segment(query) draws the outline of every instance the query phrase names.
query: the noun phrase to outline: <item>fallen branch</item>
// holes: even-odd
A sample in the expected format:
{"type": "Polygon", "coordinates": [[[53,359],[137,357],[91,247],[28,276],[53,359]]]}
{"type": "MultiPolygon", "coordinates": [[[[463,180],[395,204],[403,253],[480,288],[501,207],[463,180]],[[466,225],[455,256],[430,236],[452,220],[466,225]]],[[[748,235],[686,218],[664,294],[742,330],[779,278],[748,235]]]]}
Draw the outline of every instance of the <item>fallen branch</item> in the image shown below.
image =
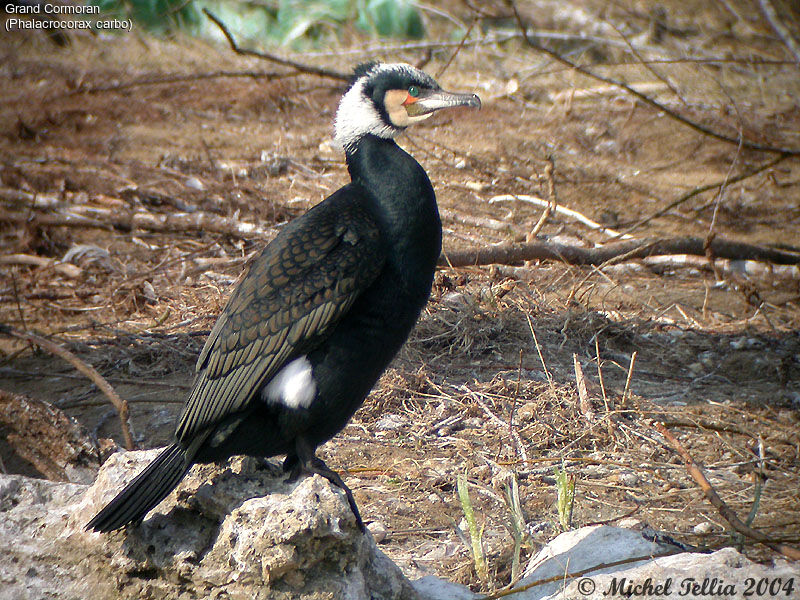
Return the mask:
{"type": "Polygon", "coordinates": [[[800,265],[776,265],[767,262],[750,260],[720,259],[715,257],[713,270],[706,257],[686,255],[664,255],[662,256],[653,256],[643,259],[644,264],[653,272],[662,272],[682,268],[688,268],[715,271],[724,276],[733,276],[740,275],[751,278],[772,279],[800,279],[800,265]]]}
{"type": "Polygon", "coordinates": [[[8,201],[11,203],[31,208],[49,208],[57,205],[59,201],[56,195],[51,193],[33,193],[2,186],[0,186],[0,198],[8,201]]]}
{"type": "Polygon", "coordinates": [[[29,223],[42,226],[92,227],[107,229],[115,228],[130,231],[138,229],[159,232],[175,232],[198,231],[224,234],[239,238],[249,238],[258,237],[267,239],[271,237],[274,230],[257,225],[199,211],[191,212],[176,212],[168,214],[158,214],[143,210],[125,211],[83,205],[44,214],[25,212],[11,212],[0,209],[0,222],[23,224],[29,223]]]}
{"type": "Polygon", "coordinates": [[[76,265],[60,262],[54,259],[35,255],[18,254],[0,255],[0,265],[24,265],[49,268],[53,268],[56,272],[69,278],[74,278],[79,277],[82,273],[82,269],[76,265]]]}
{"type": "MultiPolygon", "coordinates": [[[[602,265],[622,259],[639,259],[653,256],[680,254],[702,256],[706,255],[704,238],[679,237],[666,239],[648,239],[611,243],[595,248],[587,248],[548,242],[536,242],[521,244],[504,244],[463,251],[444,252],[439,261],[439,265],[457,267],[495,264],[518,265],[530,260],[554,260],[576,265],[602,265]]],[[[710,248],[715,258],[764,261],[784,265],[800,265],[800,253],[793,252],[716,238],[712,241],[710,248]]]]}
{"type": "Polygon", "coordinates": [[[35,344],[51,353],[56,355],[68,362],[80,372],[87,376],[103,393],[117,410],[119,416],[124,443],[128,451],[136,448],[132,437],[129,419],[129,409],[127,401],[121,398],[114,389],[102,376],[97,370],[83,361],[70,351],[46,338],[32,333],[19,331],[8,325],[0,324],[0,333],[35,344]]]}
{"type": "Polygon", "coordinates": [[[800,561],[800,550],[786,544],[773,542],[769,537],[758,531],[751,528],[741,521],[735,513],[719,496],[704,474],[702,470],[694,461],[692,457],[682,444],[672,434],[663,424],[657,422],[653,424],[653,428],[661,434],[684,461],[688,473],[700,487],[708,501],[717,509],[719,513],[738,533],[757,541],[793,560],[800,561]]]}
{"type": "Polygon", "coordinates": [[[232,50],[239,55],[254,56],[284,66],[290,67],[299,72],[321,76],[343,81],[348,81],[352,78],[349,74],[343,73],[322,67],[300,63],[289,59],[283,58],[274,54],[247,49],[240,47],[231,33],[223,22],[206,8],[203,8],[203,12],[221,31],[227,40],[232,50]]]}

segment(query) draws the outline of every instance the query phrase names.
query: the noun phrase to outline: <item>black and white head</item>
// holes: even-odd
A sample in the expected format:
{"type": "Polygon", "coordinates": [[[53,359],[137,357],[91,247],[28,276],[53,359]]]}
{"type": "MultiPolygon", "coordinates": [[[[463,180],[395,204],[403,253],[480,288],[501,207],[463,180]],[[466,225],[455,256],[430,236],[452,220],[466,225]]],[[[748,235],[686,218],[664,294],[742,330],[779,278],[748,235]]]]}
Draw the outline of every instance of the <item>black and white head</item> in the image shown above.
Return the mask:
{"type": "Polygon", "coordinates": [[[439,87],[435,80],[421,70],[404,63],[366,63],[357,67],[350,85],[340,102],[335,121],[335,140],[346,148],[352,148],[362,136],[369,134],[384,138],[394,138],[407,127],[430,117],[436,110],[458,106],[467,106],[480,108],[481,104],[477,95],[446,92],[439,87]]]}

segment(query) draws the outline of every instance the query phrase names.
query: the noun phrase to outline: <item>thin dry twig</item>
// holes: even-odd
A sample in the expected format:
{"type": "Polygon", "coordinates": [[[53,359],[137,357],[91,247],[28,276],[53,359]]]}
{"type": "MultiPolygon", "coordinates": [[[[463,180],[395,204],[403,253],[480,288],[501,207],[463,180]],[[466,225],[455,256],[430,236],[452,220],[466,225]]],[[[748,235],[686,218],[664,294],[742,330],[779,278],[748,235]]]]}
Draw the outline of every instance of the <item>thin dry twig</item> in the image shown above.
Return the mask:
{"type": "Polygon", "coordinates": [[[600,75],[585,67],[571,61],[560,54],[543,46],[535,41],[528,33],[528,29],[521,16],[514,0],[506,0],[512,9],[519,28],[527,45],[559,62],[583,75],[619,88],[634,96],[646,104],[662,112],[671,118],[706,136],[725,142],[740,145],[746,149],[796,156],[800,156],[800,148],[786,148],[759,143],[739,137],[733,137],[717,131],[681,115],[659,102],[621,81],[608,77],[600,75]]]}
{"type": "Polygon", "coordinates": [[[789,155],[781,154],[774,159],[752,169],[739,174],[733,177],[726,176],[724,180],[697,187],[683,195],[659,210],[631,225],[624,233],[628,233],[657,218],[658,218],[696,196],[705,192],[745,180],[758,174],[778,164],[788,158],[789,155]]]}
{"type": "Polygon", "coordinates": [[[719,496],[713,486],[709,483],[702,470],[695,462],[690,454],[680,442],[662,423],[656,422],[652,427],[666,439],[669,444],[683,459],[688,473],[700,487],[708,501],[716,508],[721,516],[739,533],[757,541],[793,560],[800,561],[800,550],[784,543],[774,543],[769,537],[745,524],[738,517],[719,496]]]}
{"type": "Polygon", "coordinates": [[[547,578],[536,580],[521,586],[505,589],[486,596],[482,596],[480,600],[495,600],[516,594],[544,584],[570,579],[574,579],[599,570],[646,560],[671,556],[682,552],[682,550],[675,550],[651,555],[636,557],[631,557],[613,562],[603,563],[578,571],[570,573],[566,572],[562,574],[547,578]]]}
{"type": "Polygon", "coordinates": [[[536,224],[526,238],[525,242],[530,242],[534,241],[546,223],[551,213],[559,208],[556,195],[554,174],[555,166],[554,161],[552,157],[548,157],[544,172],[548,188],[548,202],[539,219],[536,224]]]}
{"type": "Polygon", "coordinates": [[[634,351],[631,356],[624,389],[621,402],[622,406],[625,407],[627,402],[627,399],[629,395],[631,381],[637,356],[637,351],[634,351]]]}
{"type": "Polygon", "coordinates": [[[484,217],[470,215],[463,212],[440,208],[439,211],[441,218],[456,223],[478,228],[484,228],[505,233],[514,232],[513,225],[505,221],[484,217]]]}
{"type": "MultiPolygon", "coordinates": [[[[592,229],[616,238],[625,239],[633,239],[632,236],[616,231],[596,222],[577,211],[558,205],[554,197],[547,200],[529,195],[515,195],[505,194],[492,197],[487,201],[491,204],[504,201],[519,201],[546,208],[542,218],[546,218],[550,213],[554,211],[562,215],[567,216],[587,226],[592,229]]],[[[530,237],[534,237],[532,233],[530,237]]]]}
{"type": "Polygon", "coordinates": [[[577,354],[573,353],[573,363],[576,383],[579,399],[579,407],[586,420],[591,424],[594,420],[594,412],[589,394],[587,385],[583,370],[578,358],[577,354]]]}
{"type": "Polygon", "coordinates": [[[473,18],[470,24],[460,42],[453,52],[448,60],[438,71],[435,76],[437,80],[447,70],[463,47],[478,20],[477,18],[473,18]]]}
{"type": "Polygon", "coordinates": [[[122,433],[125,445],[128,450],[135,450],[135,444],[132,437],[129,419],[129,409],[127,401],[121,398],[114,389],[97,370],[83,361],[70,351],[46,338],[33,333],[19,331],[12,327],[4,324],[0,324],[0,332],[5,334],[37,345],[65,360],[91,380],[103,393],[117,410],[119,416],[122,433]]]}
{"type": "Polygon", "coordinates": [[[794,36],[782,18],[778,13],[772,1],[770,0],[758,0],[759,7],[775,32],[794,57],[798,65],[800,65],[800,43],[794,36]]]}
{"type": "Polygon", "coordinates": [[[491,410],[481,398],[479,394],[470,389],[466,385],[461,388],[467,392],[492,421],[498,425],[500,429],[507,428],[517,448],[517,451],[523,464],[527,464],[529,458],[523,442],[518,433],[512,428],[510,421],[508,423],[491,411],[491,410]]]}
{"type": "Polygon", "coordinates": [[[527,322],[541,363],[552,392],[555,393],[555,385],[552,377],[548,369],[537,337],[530,318],[530,315],[526,314],[527,322]]]}
{"type": "Polygon", "coordinates": [[[671,92],[677,97],[684,106],[688,106],[688,104],[674,85],[651,64],[648,63],[638,50],[631,42],[627,35],[610,20],[605,20],[623,40],[630,51],[642,66],[643,66],[661,82],[668,87],[671,92]]]}
{"type": "Polygon", "coordinates": [[[132,81],[93,85],[81,85],[69,92],[52,97],[48,101],[59,99],[82,94],[96,94],[121,91],[139,87],[191,82],[225,78],[241,78],[274,80],[294,76],[296,73],[281,73],[274,71],[237,71],[220,70],[211,72],[191,73],[154,74],[143,76],[132,81]]]}
{"type": "Polygon", "coordinates": [[[270,53],[241,48],[225,24],[217,17],[206,8],[203,8],[203,12],[221,31],[227,40],[232,50],[236,53],[241,55],[258,57],[280,65],[290,67],[300,72],[334,79],[342,81],[349,81],[351,77],[347,74],[330,69],[302,63],[289,59],[284,58],[270,53]]]}

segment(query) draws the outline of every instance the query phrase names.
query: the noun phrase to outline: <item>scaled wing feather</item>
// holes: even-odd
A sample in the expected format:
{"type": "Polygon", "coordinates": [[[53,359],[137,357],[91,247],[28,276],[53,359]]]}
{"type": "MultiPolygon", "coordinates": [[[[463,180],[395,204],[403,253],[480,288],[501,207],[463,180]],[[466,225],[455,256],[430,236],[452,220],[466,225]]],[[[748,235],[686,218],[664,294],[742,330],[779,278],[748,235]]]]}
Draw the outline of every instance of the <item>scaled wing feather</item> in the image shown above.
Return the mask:
{"type": "Polygon", "coordinates": [[[214,327],[199,357],[194,386],[181,414],[176,431],[177,440],[186,443],[199,433],[237,412],[242,411],[258,392],[290,359],[310,351],[326,337],[357,298],[376,278],[384,262],[377,226],[369,215],[355,204],[324,202],[290,224],[265,250],[236,289],[214,327]]]}

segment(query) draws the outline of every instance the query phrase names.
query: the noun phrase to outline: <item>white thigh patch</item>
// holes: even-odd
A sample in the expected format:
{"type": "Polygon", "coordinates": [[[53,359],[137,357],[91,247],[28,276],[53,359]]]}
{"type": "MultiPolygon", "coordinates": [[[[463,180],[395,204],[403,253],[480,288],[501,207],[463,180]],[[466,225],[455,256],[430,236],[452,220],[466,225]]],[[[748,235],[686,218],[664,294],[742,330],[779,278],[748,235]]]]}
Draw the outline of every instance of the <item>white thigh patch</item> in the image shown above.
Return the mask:
{"type": "Polygon", "coordinates": [[[263,395],[267,402],[282,404],[290,408],[307,408],[313,400],[316,394],[316,384],[313,378],[312,367],[306,356],[302,356],[284,366],[265,387],[263,395]]]}

